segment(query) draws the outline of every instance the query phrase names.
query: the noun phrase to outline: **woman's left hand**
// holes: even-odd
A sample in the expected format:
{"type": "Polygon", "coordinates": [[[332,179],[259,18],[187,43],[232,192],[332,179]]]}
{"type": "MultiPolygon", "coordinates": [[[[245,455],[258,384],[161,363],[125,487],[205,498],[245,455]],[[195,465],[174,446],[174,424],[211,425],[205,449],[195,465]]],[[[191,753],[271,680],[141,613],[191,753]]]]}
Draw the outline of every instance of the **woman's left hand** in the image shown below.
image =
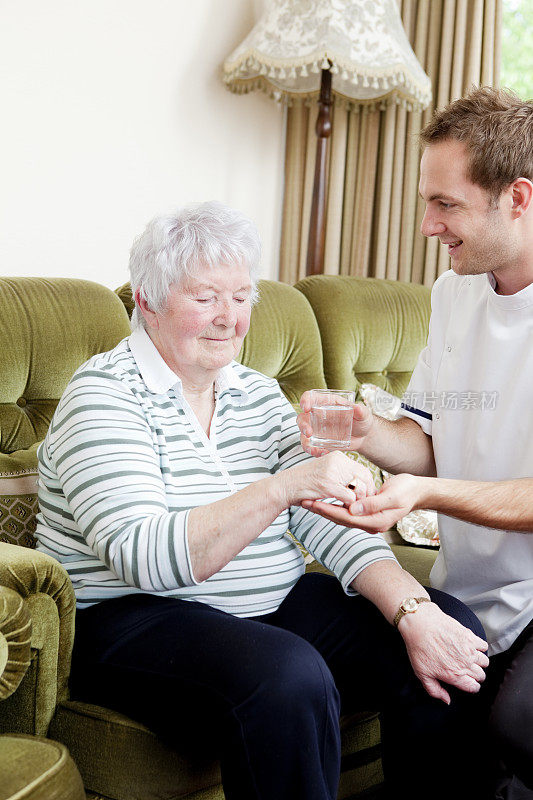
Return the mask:
{"type": "Polygon", "coordinates": [[[450,696],[442,682],[470,693],[477,693],[485,677],[484,669],[488,666],[489,660],[485,652],[488,647],[487,642],[479,637],[452,617],[444,613],[435,603],[423,603],[414,614],[406,614],[399,622],[398,629],[403,637],[413,670],[429,695],[450,704],[450,696]]]}

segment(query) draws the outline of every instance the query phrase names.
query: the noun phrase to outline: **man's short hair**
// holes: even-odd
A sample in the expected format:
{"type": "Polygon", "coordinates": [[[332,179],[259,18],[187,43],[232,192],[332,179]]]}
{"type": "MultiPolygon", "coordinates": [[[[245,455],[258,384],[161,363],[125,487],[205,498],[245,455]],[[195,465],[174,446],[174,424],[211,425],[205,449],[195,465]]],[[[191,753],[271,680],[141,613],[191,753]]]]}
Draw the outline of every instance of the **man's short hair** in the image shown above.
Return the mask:
{"type": "Polygon", "coordinates": [[[425,145],[453,139],[462,142],[466,145],[469,158],[468,178],[479,185],[489,193],[492,199],[497,200],[505,188],[517,178],[524,177],[533,181],[533,102],[522,101],[512,90],[487,87],[474,88],[465,96],[454,101],[441,110],[435,111],[432,119],[420,133],[421,144],[425,145]]]}

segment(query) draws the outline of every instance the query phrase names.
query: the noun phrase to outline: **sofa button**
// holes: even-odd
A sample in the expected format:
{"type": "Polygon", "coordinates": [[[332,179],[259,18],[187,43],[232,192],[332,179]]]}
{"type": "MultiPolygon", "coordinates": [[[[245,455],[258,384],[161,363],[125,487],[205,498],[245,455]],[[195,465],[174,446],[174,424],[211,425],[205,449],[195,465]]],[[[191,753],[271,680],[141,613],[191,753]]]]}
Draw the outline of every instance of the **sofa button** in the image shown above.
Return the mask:
{"type": "Polygon", "coordinates": [[[21,397],[17,399],[16,404],[20,407],[22,408],[26,406],[27,402],[25,398],[23,397],[21,397]]]}

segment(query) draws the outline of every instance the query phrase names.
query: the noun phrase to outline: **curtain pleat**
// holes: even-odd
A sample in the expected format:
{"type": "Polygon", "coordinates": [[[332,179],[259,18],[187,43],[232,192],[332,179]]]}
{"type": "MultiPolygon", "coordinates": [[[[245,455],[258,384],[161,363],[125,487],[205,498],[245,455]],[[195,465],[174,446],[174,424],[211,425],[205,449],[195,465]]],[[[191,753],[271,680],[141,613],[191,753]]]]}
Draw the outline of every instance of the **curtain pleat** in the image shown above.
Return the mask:
{"type": "MultiPolygon", "coordinates": [[[[416,56],[432,80],[433,101],[424,112],[407,112],[401,105],[372,110],[365,106],[348,110],[341,104],[333,107],[333,125],[329,151],[329,168],[324,273],[381,277],[430,285],[449,265],[447,250],[435,238],[427,240],[419,232],[425,206],[418,195],[420,153],[417,135],[430,118],[435,107],[441,107],[465,93],[474,85],[499,85],[502,0],[398,0],[404,26],[416,56]]],[[[305,275],[308,230],[313,186],[316,143],[316,107],[297,102],[287,112],[284,203],[280,259],[280,280],[293,283],[305,275]]]]}
{"type": "Polygon", "coordinates": [[[298,102],[289,111],[286,118],[285,175],[285,181],[283,202],[280,261],[299,264],[302,230],[302,216],[301,212],[304,190],[304,174],[306,150],[302,145],[303,136],[307,129],[306,108],[298,102]]]}
{"type": "Polygon", "coordinates": [[[341,237],[338,233],[339,225],[342,221],[344,198],[344,186],[346,163],[348,128],[348,111],[342,106],[338,106],[334,109],[332,125],[336,132],[330,152],[329,183],[327,206],[326,234],[324,264],[324,274],[339,274],[339,268],[341,261],[341,237]]]}

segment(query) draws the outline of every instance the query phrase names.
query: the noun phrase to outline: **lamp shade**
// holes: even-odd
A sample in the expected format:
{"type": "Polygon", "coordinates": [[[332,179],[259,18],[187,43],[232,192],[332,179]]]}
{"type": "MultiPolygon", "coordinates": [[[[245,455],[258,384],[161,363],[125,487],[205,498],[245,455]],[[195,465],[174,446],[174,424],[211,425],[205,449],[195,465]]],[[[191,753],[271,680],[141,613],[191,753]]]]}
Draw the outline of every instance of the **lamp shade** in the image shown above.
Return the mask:
{"type": "Polygon", "coordinates": [[[332,92],[350,104],[399,102],[410,109],[418,110],[427,106],[431,98],[431,83],[412,50],[403,27],[396,0],[268,0],[263,15],[246,38],[225,61],[223,71],[224,82],[230,90],[239,93],[262,89],[278,100],[317,95],[320,88],[321,70],[330,68],[332,76],[332,92]]]}

